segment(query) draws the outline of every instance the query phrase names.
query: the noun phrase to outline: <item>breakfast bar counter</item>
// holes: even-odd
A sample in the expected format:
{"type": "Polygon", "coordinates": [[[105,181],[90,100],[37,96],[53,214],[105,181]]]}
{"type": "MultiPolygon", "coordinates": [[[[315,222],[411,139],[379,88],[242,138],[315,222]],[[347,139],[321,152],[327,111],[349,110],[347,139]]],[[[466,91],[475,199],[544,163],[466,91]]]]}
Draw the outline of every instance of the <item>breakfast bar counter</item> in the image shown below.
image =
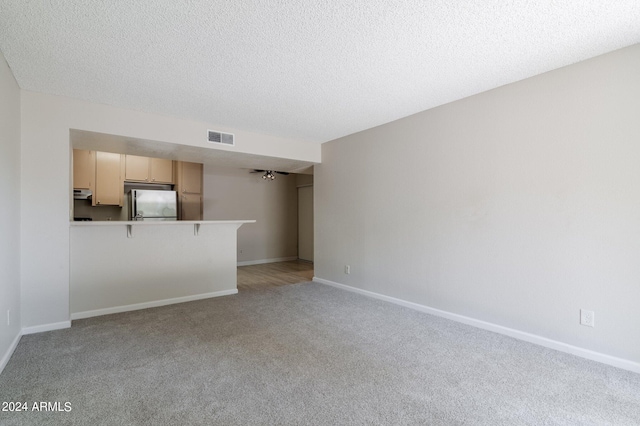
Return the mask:
{"type": "Polygon", "coordinates": [[[237,229],[244,224],[256,223],[253,219],[229,221],[94,221],[70,223],[70,297],[71,319],[76,319],[165,305],[237,293],[237,229]]]}

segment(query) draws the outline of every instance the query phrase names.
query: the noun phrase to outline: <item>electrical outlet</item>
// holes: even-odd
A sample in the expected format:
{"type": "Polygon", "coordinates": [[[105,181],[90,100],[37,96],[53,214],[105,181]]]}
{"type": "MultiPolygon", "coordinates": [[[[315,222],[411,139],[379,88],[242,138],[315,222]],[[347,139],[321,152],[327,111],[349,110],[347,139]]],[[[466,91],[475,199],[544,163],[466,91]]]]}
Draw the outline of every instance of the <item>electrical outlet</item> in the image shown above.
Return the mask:
{"type": "Polygon", "coordinates": [[[581,309],[580,312],[580,324],[585,326],[594,327],[595,325],[595,315],[594,311],[587,310],[581,309]]]}
{"type": "Polygon", "coordinates": [[[345,274],[350,274],[350,271],[351,273],[350,265],[345,265],[345,274]]]}

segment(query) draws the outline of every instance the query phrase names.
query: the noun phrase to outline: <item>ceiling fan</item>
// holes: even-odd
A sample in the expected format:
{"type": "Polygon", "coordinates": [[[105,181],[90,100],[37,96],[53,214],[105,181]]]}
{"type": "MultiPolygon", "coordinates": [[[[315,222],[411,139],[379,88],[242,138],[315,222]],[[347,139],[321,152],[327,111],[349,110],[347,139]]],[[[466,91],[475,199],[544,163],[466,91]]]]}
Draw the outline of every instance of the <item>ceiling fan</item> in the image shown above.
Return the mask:
{"type": "Polygon", "coordinates": [[[255,169],[250,173],[264,173],[264,174],[261,179],[268,180],[274,180],[276,176],[275,177],[276,172],[278,174],[285,175],[289,175],[289,173],[287,172],[276,171],[268,170],[263,170],[255,169]]]}

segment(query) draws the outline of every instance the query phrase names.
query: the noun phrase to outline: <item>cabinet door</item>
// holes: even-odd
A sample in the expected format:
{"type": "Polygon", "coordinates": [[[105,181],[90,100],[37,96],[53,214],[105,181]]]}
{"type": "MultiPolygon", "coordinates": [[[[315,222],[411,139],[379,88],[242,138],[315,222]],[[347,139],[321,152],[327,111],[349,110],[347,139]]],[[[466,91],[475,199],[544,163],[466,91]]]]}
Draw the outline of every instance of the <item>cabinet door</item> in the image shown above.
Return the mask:
{"type": "Polygon", "coordinates": [[[130,181],[141,181],[145,182],[149,180],[149,158],[140,156],[126,155],[125,158],[125,180],[130,181]]]}
{"type": "Polygon", "coordinates": [[[95,174],[95,151],[80,150],[74,149],[73,152],[73,187],[77,189],[87,189],[94,190],[95,174]]]}
{"type": "Polygon", "coordinates": [[[203,165],[199,163],[182,162],[182,173],[180,177],[180,184],[183,193],[202,194],[203,165]]]}
{"type": "Polygon", "coordinates": [[[202,220],[202,200],[201,195],[197,194],[182,194],[180,197],[181,204],[180,211],[180,220],[202,220]]]}
{"type": "Polygon", "coordinates": [[[96,152],[96,187],[92,201],[92,205],[122,205],[122,201],[123,187],[120,172],[121,158],[120,154],[100,152],[96,152]]]}
{"type": "Polygon", "coordinates": [[[165,159],[157,158],[150,158],[151,182],[162,183],[173,183],[173,161],[165,159]]]}

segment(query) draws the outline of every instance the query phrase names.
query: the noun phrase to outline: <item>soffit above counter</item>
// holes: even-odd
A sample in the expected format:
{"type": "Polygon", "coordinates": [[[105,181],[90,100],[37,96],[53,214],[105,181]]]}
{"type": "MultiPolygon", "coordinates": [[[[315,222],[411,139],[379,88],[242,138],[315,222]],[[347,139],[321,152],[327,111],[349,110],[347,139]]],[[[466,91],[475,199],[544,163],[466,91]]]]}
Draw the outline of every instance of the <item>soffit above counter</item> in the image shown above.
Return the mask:
{"type": "Polygon", "coordinates": [[[158,158],[165,158],[173,160],[201,163],[214,166],[252,169],[275,170],[294,173],[312,174],[313,166],[319,163],[294,159],[268,156],[239,152],[227,149],[220,149],[214,146],[208,147],[196,146],[128,137],[82,130],[70,129],[70,139],[73,149],[82,149],[158,158]]]}

